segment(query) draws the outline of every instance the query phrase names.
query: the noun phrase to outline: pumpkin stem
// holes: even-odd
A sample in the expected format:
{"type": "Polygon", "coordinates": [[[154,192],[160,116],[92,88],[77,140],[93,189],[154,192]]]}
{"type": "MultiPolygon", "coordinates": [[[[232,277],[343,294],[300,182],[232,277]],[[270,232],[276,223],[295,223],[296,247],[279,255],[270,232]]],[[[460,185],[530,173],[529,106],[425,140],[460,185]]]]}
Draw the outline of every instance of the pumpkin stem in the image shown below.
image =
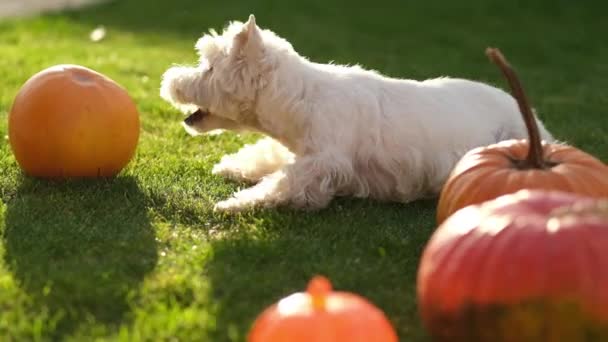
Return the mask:
{"type": "Polygon", "coordinates": [[[326,298],[332,290],[332,286],[329,280],[322,276],[314,276],[310,281],[307,288],[307,291],[310,296],[312,301],[312,305],[315,310],[324,310],[326,303],[326,298]]]}
{"type": "Polygon", "coordinates": [[[526,160],[528,167],[539,168],[545,168],[545,163],[543,157],[543,149],[539,131],[535,116],[530,106],[522,86],[515,72],[498,48],[486,48],[486,54],[490,60],[499,67],[510,85],[511,91],[513,96],[517,102],[526,126],[529,138],[529,148],[526,160]]]}

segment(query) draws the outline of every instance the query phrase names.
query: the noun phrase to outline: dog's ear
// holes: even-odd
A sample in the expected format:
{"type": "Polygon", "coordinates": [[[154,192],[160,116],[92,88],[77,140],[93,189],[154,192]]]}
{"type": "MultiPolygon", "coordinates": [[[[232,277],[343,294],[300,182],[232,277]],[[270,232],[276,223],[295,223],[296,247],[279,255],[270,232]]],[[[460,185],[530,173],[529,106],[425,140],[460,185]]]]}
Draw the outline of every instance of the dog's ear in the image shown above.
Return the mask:
{"type": "Polygon", "coordinates": [[[235,36],[231,52],[234,57],[242,57],[254,60],[261,58],[264,49],[262,41],[261,32],[260,28],[256,24],[255,16],[253,14],[249,16],[249,20],[244,24],[241,31],[235,36]]]}

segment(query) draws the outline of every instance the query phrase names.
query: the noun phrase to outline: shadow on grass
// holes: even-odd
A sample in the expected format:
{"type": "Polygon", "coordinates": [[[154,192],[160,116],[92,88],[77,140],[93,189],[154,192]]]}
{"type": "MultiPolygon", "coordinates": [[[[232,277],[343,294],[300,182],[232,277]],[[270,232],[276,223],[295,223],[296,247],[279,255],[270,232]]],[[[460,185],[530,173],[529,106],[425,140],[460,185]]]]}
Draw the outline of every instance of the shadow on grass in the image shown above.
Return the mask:
{"type": "Polygon", "coordinates": [[[22,287],[33,299],[36,310],[49,310],[54,319],[44,330],[45,338],[58,339],[68,335],[82,323],[97,322],[107,324],[119,323],[128,311],[130,297],[136,295],[144,276],[154,268],[157,260],[157,250],[155,237],[146,213],[145,198],[135,180],[127,177],[121,177],[111,180],[88,182],[82,181],[57,183],[23,178],[16,194],[7,204],[4,239],[6,263],[22,287]]]}
{"type": "Polygon", "coordinates": [[[206,263],[205,273],[212,283],[213,297],[217,304],[217,329],[213,341],[240,341],[244,340],[256,316],[269,305],[294,292],[303,291],[311,277],[317,274],[326,275],[337,290],[359,293],[384,311],[404,341],[418,341],[426,339],[417,316],[415,289],[416,270],[422,250],[434,228],[435,201],[421,201],[406,205],[372,203],[368,201],[350,200],[339,200],[327,210],[312,214],[303,212],[275,211],[261,212],[245,220],[251,220],[250,229],[245,232],[241,229],[227,232],[225,236],[212,240],[213,257],[206,263]]]}

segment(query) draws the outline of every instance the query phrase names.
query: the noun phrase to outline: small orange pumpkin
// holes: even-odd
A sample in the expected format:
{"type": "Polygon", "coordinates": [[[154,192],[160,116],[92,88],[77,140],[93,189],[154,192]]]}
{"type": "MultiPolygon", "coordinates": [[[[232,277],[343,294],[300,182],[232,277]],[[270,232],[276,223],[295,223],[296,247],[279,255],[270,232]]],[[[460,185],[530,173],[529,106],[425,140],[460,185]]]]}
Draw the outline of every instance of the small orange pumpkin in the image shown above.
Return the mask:
{"type": "Polygon", "coordinates": [[[477,205],[472,205],[455,212],[435,231],[422,254],[417,279],[418,304],[424,325],[436,341],[608,341],[608,199],[598,199],[565,192],[537,190],[521,190],[477,205]]]}
{"type": "Polygon", "coordinates": [[[307,292],[299,292],[282,299],[276,304],[266,309],[256,320],[248,337],[249,342],[367,342],[393,342],[398,340],[396,333],[383,313],[372,304],[360,296],[346,292],[333,292],[330,281],[323,277],[317,275],[309,283],[307,292]]]}
{"type": "Polygon", "coordinates": [[[31,77],[23,86],[16,97],[9,115],[9,140],[12,150],[19,165],[27,175],[46,178],[67,177],[102,177],[113,176],[123,169],[133,156],[138,142],[140,125],[139,116],[136,106],[125,90],[114,81],[95,71],[78,65],[58,65],[46,69],[31,77]]]}
{"type": "Polygon", "coordinates": [[[498,49],[489,48],[486,52],[489,58],[500,67],[511,87],[513,95],[517,101],[528,130],[529,140],[508,140],[491,145],[474,149],[465,154],[452,171],[441,192],[437,210],[437,222],[441,223],[454,212],[469,205],[476,204],[522,189],[540,189],[565,191],[593,197],[608,197],[608,166],[594,157],[574,147],[563,144],[542,143],[536,122],[521,85],[514,71],[498,49]]]}

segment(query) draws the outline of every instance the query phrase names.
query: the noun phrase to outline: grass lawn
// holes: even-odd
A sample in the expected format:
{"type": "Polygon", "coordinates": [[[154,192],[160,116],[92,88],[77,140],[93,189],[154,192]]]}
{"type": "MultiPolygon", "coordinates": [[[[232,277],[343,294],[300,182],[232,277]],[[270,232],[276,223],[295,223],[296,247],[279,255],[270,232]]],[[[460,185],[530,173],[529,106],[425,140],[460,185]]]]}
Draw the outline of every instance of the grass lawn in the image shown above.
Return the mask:
{"type": "Polygon", "coordinates": [[[512,1],[394,1],[376,2],[353,0],[274,1],[123,0],[82,11],[0,22],[0,341],[48,340],[158,340],[242,341],[257,314],[281,297],[304,288],[310,276],[319,273],[329,276],[337,289],[360,293],[385,311],[404,341],[424,341],[426,337],[416,313],[415,283],[417,266],[422,249],[434,228],[435,200],[404,205],[345,199],[335,201],[329,209],[313,214],[282,209],[252,212],[236,216],[222,216],[212,213],[213,202],[226,197],[239,186],[210,175],[211,166],[223,155],[256,138],[253,134],[191,138],[180,128],[181,115],[158,97],[160,74],[173,63],[194,63],[193,42],[210,27],[221,28],[228,20],[245,18],[255,12],[259,26],[271,28],[292,42],[299,52],[318,62],[357,63],[392,76],[421,79],[445,75],[477,79],[505,87],[501,74],[483,55],[486,45],[499,46],[518,70],[531,99],[547,126],[557,137],[608,161],[608,26],[605,19],[608,3],[600,1],[573,2],[564,0],[512,1]],[[141,111],[142,133],[136,157],[117,179],[98,181],[45,182],[22,176],[7,143],[7,115],[18,88],[35,72],[58,63],[77,63],[103,72],[129,89],[141,111]],[[108,31],[105,41],[90,43],[88,35],[97,25],[105,25],[108,31]]]}

